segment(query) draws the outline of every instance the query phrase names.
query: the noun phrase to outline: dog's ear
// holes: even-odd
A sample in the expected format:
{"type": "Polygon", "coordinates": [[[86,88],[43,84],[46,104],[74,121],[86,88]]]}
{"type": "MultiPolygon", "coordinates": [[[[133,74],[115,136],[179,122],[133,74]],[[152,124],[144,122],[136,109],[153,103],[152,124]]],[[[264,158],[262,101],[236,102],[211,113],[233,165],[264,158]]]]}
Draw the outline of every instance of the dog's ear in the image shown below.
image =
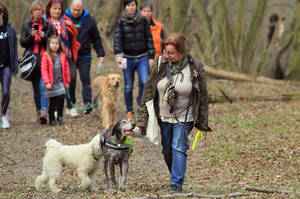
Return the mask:
{"type": "Polygon", "coordinates": [[[120,122],[119,121],[113,126],[112,127],[112,134],[110,135],[117,135],[117,132],[121,131],[120,130],[120,122]]]}

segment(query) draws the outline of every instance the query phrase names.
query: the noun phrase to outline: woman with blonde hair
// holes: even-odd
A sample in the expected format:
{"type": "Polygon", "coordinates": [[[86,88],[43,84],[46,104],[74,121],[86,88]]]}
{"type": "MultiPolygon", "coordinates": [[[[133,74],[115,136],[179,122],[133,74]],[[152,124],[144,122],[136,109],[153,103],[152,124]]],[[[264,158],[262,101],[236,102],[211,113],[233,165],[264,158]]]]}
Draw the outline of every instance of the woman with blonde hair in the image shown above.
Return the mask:
{"type": "MultiPolygon", "coordinates": [[[[43,19],[44,7],[41,1],[36,0],[32,2],[30,10],[31,15],[31,19],[23,25],[21,33],[21,42],[20,40],[21,45],[25,50],[24,54],[29,50],[34,52],[40,58],[38,62],[40,66],[40,59],[41,55],[45,52],[47,44],[47,38],[51,35],[51,31],[50,26],[47,21],[43,19]]],[[[40,72],[31,80],[32,84],[34,93],[34,100],[36,109],[38,116],[38,121],[42,124],[47,124],[47,114],[49,99],[45,95],[45,86],[42,80],[40,72]]]]}

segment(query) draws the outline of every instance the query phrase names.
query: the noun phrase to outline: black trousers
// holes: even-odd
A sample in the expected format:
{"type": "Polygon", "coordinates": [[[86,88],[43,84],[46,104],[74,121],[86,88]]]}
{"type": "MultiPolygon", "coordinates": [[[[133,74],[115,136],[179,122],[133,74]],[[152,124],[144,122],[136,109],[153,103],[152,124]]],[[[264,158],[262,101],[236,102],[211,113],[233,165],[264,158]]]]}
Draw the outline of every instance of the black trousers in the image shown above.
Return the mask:
{"type": "Polygon", "coordinates": [[[54,112],[56,109],[58,113],[58,117],[62,117],[63,115],[63,111],[64,105],[65,95],[58,95],[60,96],[50,97],[49,100],[49,106],[48,111],[49,117],[49,121],[51,121],[55,120],[54,113],[54,112]]]}

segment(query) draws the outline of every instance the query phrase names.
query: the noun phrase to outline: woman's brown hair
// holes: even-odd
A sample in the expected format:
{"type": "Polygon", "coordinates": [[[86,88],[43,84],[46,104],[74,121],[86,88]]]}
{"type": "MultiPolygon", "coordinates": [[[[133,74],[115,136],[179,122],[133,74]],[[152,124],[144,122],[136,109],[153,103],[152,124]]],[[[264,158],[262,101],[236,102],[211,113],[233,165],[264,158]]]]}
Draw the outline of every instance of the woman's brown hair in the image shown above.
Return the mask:
{"type": "Polygon", "coordinates": [[[185,55],[186,51],[185,46],[185,40],[186,40],[184,35],[179,33],[173,33],[169,35],[164,42],[165,49],[167,45],[173,45],[177,51],[178,51],[182,54],[185,55]]]}
{"type": "Polygon", "coordinates": [[[47,43],[47,50],[46,50],[47,52],[50,56],[53,62],[54,62],[54,56],[52,50],[50,48],[50,43],[52,39],[57,39],[59,43],[59,48],[57,52],[58,55],[61,51],[63,51],[62,45],[60,37],[55,35],[52,35],[48,38],[47,43]]]}
{"type": "Polygon", "coordinates": [[[8,23],[9,18],[8,14],[8,10],[4,2],[0,1],[0,14],[3,13],[3,23],[6,24],[8,23]]]}

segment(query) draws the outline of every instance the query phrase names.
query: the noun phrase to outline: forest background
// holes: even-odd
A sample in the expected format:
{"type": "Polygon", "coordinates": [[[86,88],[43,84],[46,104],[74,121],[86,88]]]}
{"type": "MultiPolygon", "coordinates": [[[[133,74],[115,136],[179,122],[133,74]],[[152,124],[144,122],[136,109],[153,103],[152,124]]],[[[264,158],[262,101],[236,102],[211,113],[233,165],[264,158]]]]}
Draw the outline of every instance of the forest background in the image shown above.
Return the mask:
{"type": "MultiPolygon", "coordinates": [[[[240,72],[256,76],[261,75],[279,79],[288,79],[299,80],[300,78],[300,37],[300,4],[298,0],[196,0],[148,0],[154,4],[154,10],[153,14],[156,19],[164,24],[164,30],[167,35],[172,32],[182,32],[187,38],[187,44],[189,52],[202,61],[205,65],[209,65],[218,68],[236,72],[240,72]],[[276,14],[278,20],[271,23],[269,19],[272,14],[276,14]],[[270,34],[270,29],[274,30],[271,38],[270,34]]],[[[84,6],[95,18],[97,22],[107,54],[111,55],[113,52],[113,37],[114,29],[117,19],[120,15],[123,5],[121,0],[84,0],[84,6]]],[[[10,20],[15,26],[18,33],[21,31],[22,24],[30,18],[29,8],[32,0],[4,0],[8,6],[10,15],[10,20]]],[[[65,8],[69,6],[70,0],[64,0],[65,8]]],[[[45,6],[48,2],[47,0],[42,0],[45,6]]],[[[138,0],[140,6],[144,0],[138,0]]]]}

